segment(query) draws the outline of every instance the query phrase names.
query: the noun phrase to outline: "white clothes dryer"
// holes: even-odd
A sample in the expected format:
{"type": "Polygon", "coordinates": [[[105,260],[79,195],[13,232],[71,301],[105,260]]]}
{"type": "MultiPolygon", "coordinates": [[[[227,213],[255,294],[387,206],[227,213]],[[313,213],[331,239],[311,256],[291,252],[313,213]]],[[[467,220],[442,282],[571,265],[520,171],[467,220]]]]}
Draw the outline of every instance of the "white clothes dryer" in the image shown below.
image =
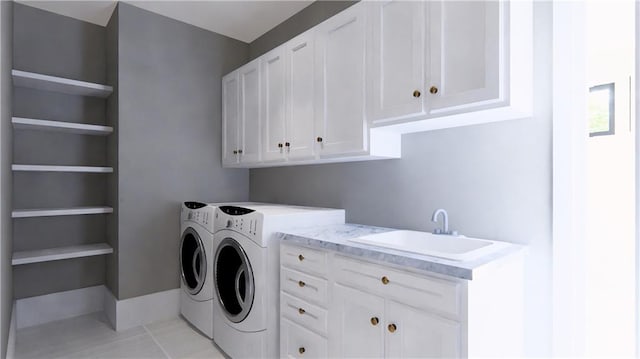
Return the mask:
{"type": "Polygon", "coordinates": [[[215,228],[214,241],[217,245],[215,252],[213,268],[215,277],[214,342],[229,356],[235,359],[242,358],[274,358],[279,356],[279,244],[276,233],[287,229],[317,225],[344,223],[344,210],[262,204],[248,204],[241,207],[230,205],[217,207],[215,211],[215,228]]]}

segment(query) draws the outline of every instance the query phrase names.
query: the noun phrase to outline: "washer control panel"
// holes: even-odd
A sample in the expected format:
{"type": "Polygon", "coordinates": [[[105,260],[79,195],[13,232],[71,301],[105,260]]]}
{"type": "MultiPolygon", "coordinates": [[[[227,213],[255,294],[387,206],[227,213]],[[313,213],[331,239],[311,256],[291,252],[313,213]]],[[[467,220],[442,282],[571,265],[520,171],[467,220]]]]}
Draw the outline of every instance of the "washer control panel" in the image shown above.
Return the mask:
{"type": "Polygon", "coordinates": [[[181,212],[181,219],[183,222],[186,221],[194,222],[203,226],[213,233],[214,217],[214,207],[205,205],[203,206],[195,206],[192,204],[197,202],[185,202],[182,207],[181,212]]]}

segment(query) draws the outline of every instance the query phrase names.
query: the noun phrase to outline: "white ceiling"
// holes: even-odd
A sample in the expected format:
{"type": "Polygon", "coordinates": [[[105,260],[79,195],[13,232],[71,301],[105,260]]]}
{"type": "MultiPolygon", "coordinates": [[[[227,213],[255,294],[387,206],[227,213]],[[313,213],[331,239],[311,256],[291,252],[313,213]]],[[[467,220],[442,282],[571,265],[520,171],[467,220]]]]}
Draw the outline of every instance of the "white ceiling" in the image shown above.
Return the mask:
{"type": "MultiPolygon", "coordinates": [[[[283,1],[219,1],[215,0],[201,1],[187,1],[176,0],[172,1],[125,1],[128,3],[152,12],[159,14],[246,42],[251,42],[307,6],[311,4],[312,0],[283,1]]],[[[85,1],[53,0],[39,1],[31,0],[18,0],[17,2],[59,14],[71,17],[103,26],[106,25],[118,1],[109,0],[85,1]]]]}

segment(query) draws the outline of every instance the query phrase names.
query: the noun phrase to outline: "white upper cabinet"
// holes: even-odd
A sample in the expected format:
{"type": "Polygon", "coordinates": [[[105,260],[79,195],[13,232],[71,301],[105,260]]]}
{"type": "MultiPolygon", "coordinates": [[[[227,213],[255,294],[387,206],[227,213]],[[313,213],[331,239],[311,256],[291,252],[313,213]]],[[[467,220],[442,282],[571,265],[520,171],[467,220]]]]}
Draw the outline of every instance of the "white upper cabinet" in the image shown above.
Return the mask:
{"type": "Polygon", "coordinates": [[[366,57],[366,4],[358,3],[317,26],[317,63],[319,68],[316,72],[316,132],[321,156],[329,156],[364,153],[367,151],[367,120],[365,111],[366,95],[365,79],[366,57]]]}
{"type": "Polygon", "coordinates": [[[237,166],[245,164],[253,164],[261,161],[261,117],[262,111],[261,106],[260,69],[258,60],[254,60],[224,77],[222,85],[223,101],[223,119],[222,123],[223,139],[223,166],[237,166]]]}
{"type": "Polygon", "coordinates": [[[260,80],[260,71],[259,60],[255,60],[239,69],[240,93],[240,114],[241,124],[239,137],[241,142],[241,147],[238,151],[240,163],[255,163],[260,161],[261,155],[261,110],[260,105],[261,101],[260,80]]]}
{"type": "Polygon", "coordinates": [[[504,79],[506,62],[501,60],[504,50],[506,30],[500,31],[506,15],[504,9],[506,2],[490,1],[434,1],[429,3],[430,12],[428,20],[429,32],[429,83],[430,95],[428,103],[431,115],[454,111],[468,111],[474,108],[502,100],[500,91],[504,86],[500,84],[504,79]]]}
{"type": "Polygon", "coordinates": [[[532,11],[530,1],[400,1],[370,2],[372,44],[369,59],[369,67],[372,126],[401,133],[405,133],[527,117],[531,115],[532,85],[532,11]]]}
{"type": "Polygon", "coordinates": [[[530,117],[532,112],[532,1],[431,1],[383,0],[359,2],[223,78],[223,162],[224,166],[253,167],[352,161],[400,157],[400,134],[505,120],[530,117]]]}
{"type": "Polygon", "coordinates": [[[285,150],[289,159],[309,159],[315,157],[315,135],[314,131],[315,115],[315,35],[315,31],[308,31],[285,44],[286,73],[288,105],[286,115],[286,133],[285,150]]]}
{"type": "Polygon", "coordinates": [[[239,143],[238,139],[239,133],[239,89],[238,70],[237,70],[223,77],[222,86],[223,105],[222,124],[222,130],[223,134],[222,143],[222,147],[223,165],[228,166],[238,163],[238,155],[239,143]]]}
{"type": "Polygon", "coordinates": [[[285,64],[284,47],[279,47],[262,56],[261,65],[261,69],[263,92],[262,110],[263,118],[263,143],[263,160],[270,161],[284,160],[285,125],[286,103],[287,105],[286,94],[285,64]]]}
{"type": "Polygon", "coordinates": [[[370,6],[370,34],[372,38],[368,57],[370,69],[369,76],[371,88],[370,96],[372,121],[393,119],[401,117],[423,115],[425,111],[424,81],[425,75],[425,1],[412,1],[392,0],[372,2],[370,6]]]}

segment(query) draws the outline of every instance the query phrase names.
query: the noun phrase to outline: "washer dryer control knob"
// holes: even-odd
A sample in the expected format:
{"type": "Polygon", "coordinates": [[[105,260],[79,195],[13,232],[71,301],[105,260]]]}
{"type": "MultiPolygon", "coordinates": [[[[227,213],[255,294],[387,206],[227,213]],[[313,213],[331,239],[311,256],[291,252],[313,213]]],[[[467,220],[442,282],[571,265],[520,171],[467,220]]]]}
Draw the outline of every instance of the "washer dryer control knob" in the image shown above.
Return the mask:
{"type": "Polygon", "coordinates": [[[226,226],[227,228],[231,228],[233,225],[233,221],[231,220],[227,220],[226,226]]]}

